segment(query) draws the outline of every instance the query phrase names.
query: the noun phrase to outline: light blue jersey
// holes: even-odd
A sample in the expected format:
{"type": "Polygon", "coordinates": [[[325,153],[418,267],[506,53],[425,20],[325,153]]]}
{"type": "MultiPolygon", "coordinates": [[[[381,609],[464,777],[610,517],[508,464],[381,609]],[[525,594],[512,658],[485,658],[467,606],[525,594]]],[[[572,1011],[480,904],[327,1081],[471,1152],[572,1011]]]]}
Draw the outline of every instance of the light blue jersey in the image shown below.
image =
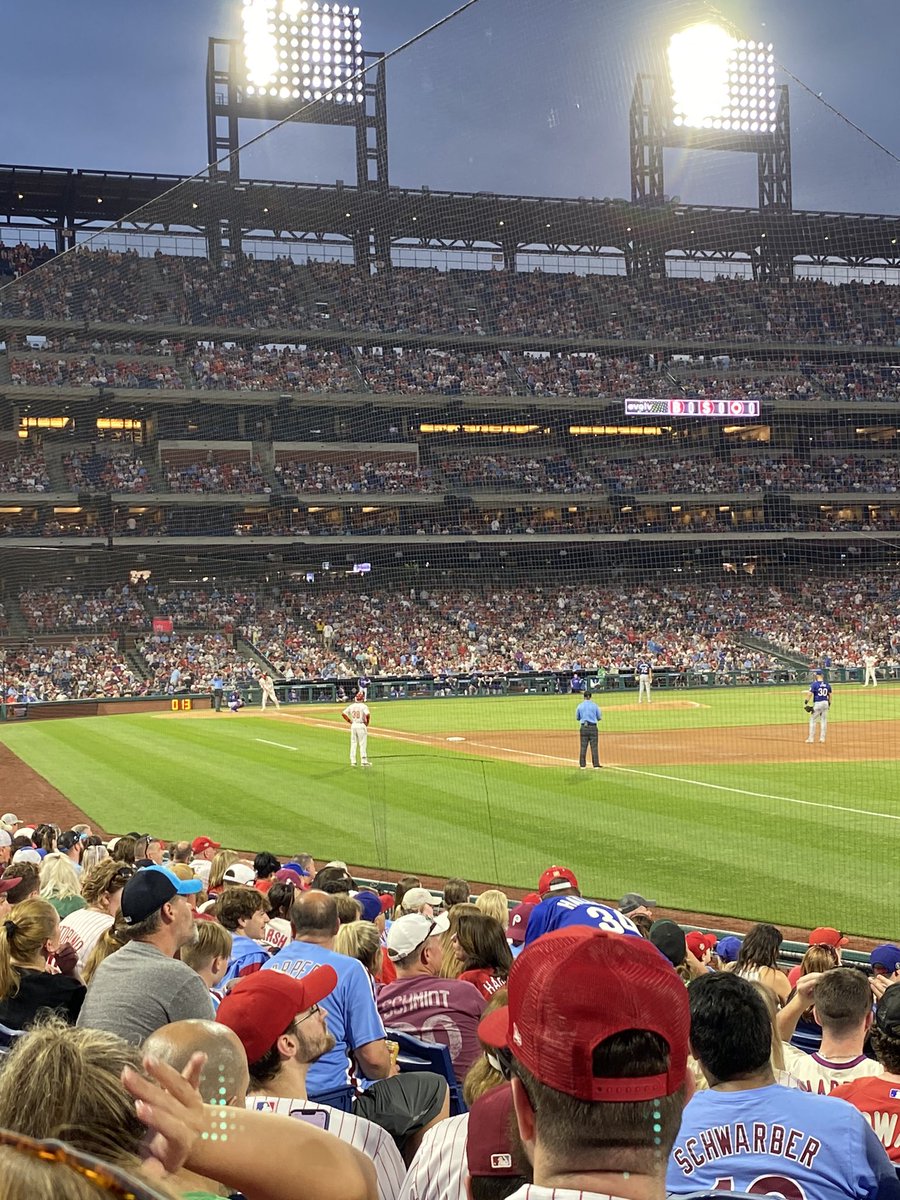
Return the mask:
{"type": "Polygon", "coordinates": [[[773,1084],[767,1087],[735,1092],[707,1091],[696,1093],[684,1110],[681,1127],[670,1157],[666,1181],[666,1193],[684,1195],[703,1189],[774,1195],[790,1200],[882,1200],[900,1195],[900,1188],[893,1167],[880,1142],[861,1114],[845,1102],[773,1084]]]}
{"type": "Polygon", "coordinates": [[[610,932],[640,936],[634,924],[620,912],[595,901],[567,894],[556,896],[548,896],[532,910],[526,928],[524,945],[529,945],[540,936],[555,930],[571,926],[587,926],[610,932]]]}

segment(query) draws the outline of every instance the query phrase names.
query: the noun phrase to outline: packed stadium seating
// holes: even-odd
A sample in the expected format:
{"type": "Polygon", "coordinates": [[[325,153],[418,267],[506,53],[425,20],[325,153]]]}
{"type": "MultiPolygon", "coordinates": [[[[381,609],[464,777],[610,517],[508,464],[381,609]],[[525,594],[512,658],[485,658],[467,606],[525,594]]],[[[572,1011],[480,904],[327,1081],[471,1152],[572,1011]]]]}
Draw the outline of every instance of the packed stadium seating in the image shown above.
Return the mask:
{"type": "Polygon", "coordinates": [[[24,448],[8,457],[0,457],[0,492],[19,493],[41,493],[51,490],[51,483],[43,456],[40,451],[35,451],[24,448]]]}

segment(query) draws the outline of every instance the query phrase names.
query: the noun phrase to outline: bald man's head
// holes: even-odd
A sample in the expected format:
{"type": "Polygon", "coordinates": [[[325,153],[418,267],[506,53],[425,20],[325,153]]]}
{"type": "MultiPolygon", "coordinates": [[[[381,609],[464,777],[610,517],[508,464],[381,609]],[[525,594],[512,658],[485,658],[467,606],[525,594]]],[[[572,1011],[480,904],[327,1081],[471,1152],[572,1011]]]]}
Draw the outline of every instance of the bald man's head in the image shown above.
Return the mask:
{"type": "Polygon", "coordinates": [[[184,1070],[194,1053],[203,1052],[208,1056],[200,1078],[200,1093],[205,1103],[243,1106],[249,1084],[249,1075],[246,1054],[242,1044],[235,1033],[226,1026],[210,1020],[193,1019],[175,1022],[161,1028],[146,1038],[142,1048],[144,1053],[154,1055],[180,1072],[184,1070]]]}
{"type": "Polygon", "coordinates": [[[312,890],[305,892],[297,892],[290,913],[290,920],[295,936],[299,939],[322,940],[334,937],[339,926],[337,903],[334,896],[317,890],[312,890]]]}

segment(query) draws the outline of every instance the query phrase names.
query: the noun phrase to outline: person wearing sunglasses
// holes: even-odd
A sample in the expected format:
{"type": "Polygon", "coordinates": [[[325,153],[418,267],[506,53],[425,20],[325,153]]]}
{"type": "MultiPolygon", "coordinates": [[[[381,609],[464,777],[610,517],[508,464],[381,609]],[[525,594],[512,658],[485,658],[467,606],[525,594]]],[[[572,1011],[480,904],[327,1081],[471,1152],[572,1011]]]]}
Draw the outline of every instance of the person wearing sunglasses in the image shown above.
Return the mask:
{"type": "Polygon", "coordinates": [[[107,859],[84,874],[81,886],[81,895],[87,906],[66,916],[60,925],[60,945],[72,945],[78,956],[77,964],[79,972],[83,970],[86,960],[102,935],[112,927],[120,910],[122,890],[127,882],[134,874],[134,870],[130,865],[107,859]]]}

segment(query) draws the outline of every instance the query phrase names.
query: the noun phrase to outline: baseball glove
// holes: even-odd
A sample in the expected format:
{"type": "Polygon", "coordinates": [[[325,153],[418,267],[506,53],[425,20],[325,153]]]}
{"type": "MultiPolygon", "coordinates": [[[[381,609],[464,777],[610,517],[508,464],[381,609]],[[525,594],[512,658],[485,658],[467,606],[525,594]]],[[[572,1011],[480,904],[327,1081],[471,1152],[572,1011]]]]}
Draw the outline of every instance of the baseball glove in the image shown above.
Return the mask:
{"type": "Polygon", "coordinates": [[[805,704],[804,706],[805,710],[808,714],[812,714],[814,710],[813,711],[813,706],[809,704],[805,704]]]}

